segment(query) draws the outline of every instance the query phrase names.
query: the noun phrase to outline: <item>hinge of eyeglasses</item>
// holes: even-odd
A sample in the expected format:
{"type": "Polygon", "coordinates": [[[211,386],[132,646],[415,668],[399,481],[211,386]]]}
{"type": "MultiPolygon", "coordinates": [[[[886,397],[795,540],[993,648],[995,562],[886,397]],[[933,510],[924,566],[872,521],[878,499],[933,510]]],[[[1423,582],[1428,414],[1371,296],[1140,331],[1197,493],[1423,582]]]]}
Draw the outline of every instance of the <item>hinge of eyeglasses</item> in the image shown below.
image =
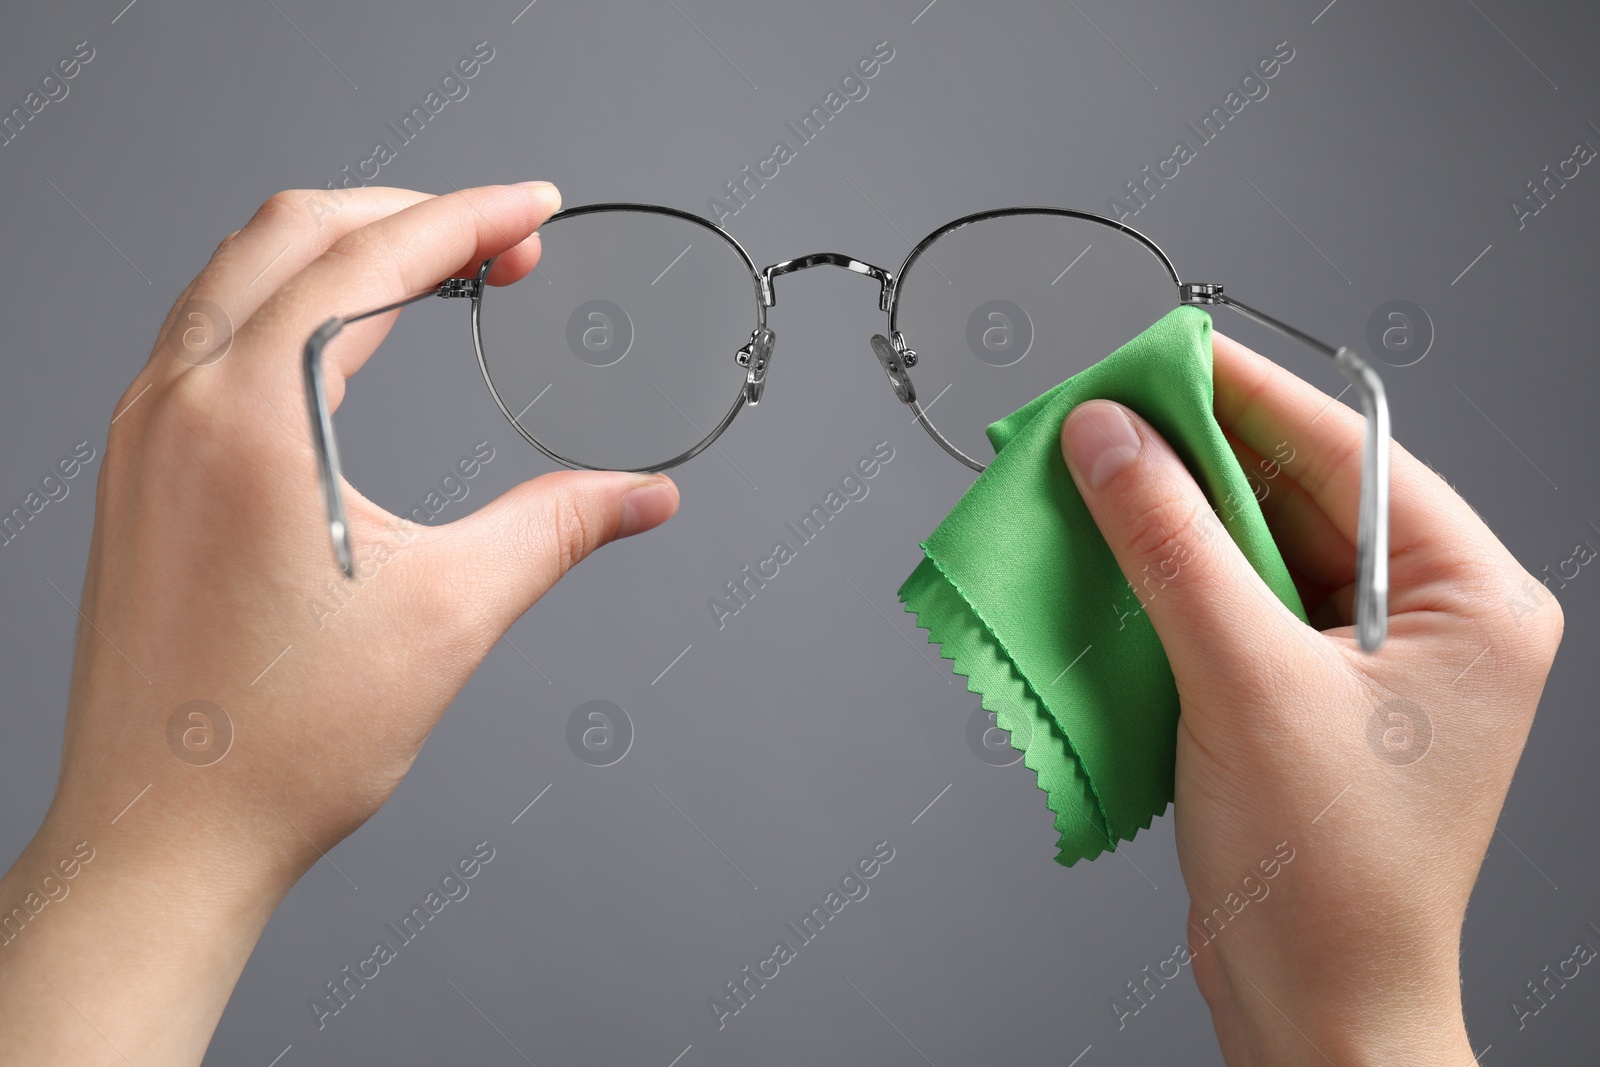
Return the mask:
{"type": "Polygon", "coordinates": [[[436,296],[445,298],[460,297],[477,298],[481,296],[482,290],[482,284],[477,279],[451,278],[439,284],[435,291],[436,296]]]}
{"type": "Polygon", "coordinates": [[[1222,303],[1223,285],[1215,283],[1181,283],[1180,288],[1180,302],[1184,304],[1203,304],[1208,305],[1222,303]]]}

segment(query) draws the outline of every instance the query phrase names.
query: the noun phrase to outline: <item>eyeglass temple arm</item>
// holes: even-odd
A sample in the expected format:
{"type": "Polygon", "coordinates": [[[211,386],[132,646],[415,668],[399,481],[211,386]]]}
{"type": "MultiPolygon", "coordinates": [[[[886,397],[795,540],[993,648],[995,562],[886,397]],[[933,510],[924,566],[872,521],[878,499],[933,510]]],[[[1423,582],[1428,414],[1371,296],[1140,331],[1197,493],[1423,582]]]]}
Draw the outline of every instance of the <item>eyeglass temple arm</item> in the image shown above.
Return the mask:
{"type": "Polygon", "coordinates": [[[1348,347],[1335,348],[1297,329],[1224,294],[1220,285],[1186,284],[1182,286],[1183,303],[1224,304],[1247,317],[1332,359],[1358,393],[1366,422],[1358,514],[1356,628],[1359,644],[1366,652],[1376,652],[1387,636],[1389,520],[1390,415],[1382,379],[1360,355],[1348,347]]]}
{"type": "Polygon", "coordinates": [[[347,325],[390,312],[432,296],[456,296],[460,287],[452,279],[427,292],[369,311],[347,317],[335,317],[326,321],[311,334],[304,346],[302,368],[313,444],[319,456],[318,473],[333,549],[340,571],[348,578],[354,577],[352,548],[347,517],[340,490],[341,474],[337,441],[326,393],[322,363],[322,354],[326,344],[347,325]]]}

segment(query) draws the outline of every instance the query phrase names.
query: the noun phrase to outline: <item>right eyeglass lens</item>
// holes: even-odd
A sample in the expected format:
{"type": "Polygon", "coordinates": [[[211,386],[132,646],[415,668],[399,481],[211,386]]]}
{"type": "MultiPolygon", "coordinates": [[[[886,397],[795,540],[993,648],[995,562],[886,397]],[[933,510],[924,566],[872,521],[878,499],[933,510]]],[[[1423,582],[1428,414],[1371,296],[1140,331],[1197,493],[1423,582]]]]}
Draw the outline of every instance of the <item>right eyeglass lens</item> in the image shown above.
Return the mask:
{"type": "Polygon", "coordinates": [[[896,325],[919,358],[911,374],[929,422],[966,455],[984,465],[994,456],[984,429],[1065,379],[1104,358],[1177,306],[1179,294],[1162,260],[1140,242],[1112,226],[1067,216],[1027,213],[980,220],[939,236],[907,269],[897,285],[896,325]]]}
{"type": "Polygon", "coordinates": [[[752,274],[737,251],[715,231],[672,215],[616,209],[557,218],[541,226],[542,252],[539,268],[511,286],[486,288],[480,310],[482,356],[487,380],[509,416],[544,448],[574,465],[634,471],[665,464],[699,444],[721,423],[740,394],[746,374],[735,358],[757,323],[758,299],[752,274]]]}

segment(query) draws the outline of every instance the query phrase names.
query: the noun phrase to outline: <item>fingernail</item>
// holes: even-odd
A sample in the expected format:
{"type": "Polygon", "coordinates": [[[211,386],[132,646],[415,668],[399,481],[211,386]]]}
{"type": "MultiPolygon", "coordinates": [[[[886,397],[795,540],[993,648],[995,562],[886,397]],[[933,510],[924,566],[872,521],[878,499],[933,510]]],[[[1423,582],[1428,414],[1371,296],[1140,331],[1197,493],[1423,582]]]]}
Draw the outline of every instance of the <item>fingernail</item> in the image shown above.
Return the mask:
{"type": "Polygon", "coordinates": [[[618,529],[618,537],[627,537],[659,525],[671,517],[676,511],[678,497],[676,489],[670,481],[659,476],[653,480],[629,489],[623,496],[621,502],[622,511],[618,529]]]}
{"type": "Polygon", "coordinates": [[[542,180],[531,180],[514,183],[518,187],[553,187],[553,183],[542,180]]]}
{"type": "Polygon", "coordinates": [[[1069,460],[1076,473],[1093,489],[1098,489],[1119,471],[1139,457],[1143,442],[1124,409],[1120,405],[1107,401],[1091,401],[1080,405],[1069,414],[1064,427],[1064,436],[1069,460]]]}

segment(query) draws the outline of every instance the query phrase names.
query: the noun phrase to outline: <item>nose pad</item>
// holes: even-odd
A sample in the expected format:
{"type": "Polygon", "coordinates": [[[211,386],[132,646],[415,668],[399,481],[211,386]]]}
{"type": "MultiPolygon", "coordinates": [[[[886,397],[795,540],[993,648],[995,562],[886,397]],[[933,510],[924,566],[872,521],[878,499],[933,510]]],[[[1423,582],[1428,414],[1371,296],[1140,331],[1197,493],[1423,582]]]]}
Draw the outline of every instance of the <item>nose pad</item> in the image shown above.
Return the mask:
{"type": "Polygon", "coordinates": [[[898,399],[903,403],[910,404],[916,400],[916,392],[907,370],[907,357],[914,359],[914,353],[907,352],[903,353],[882,334],[874,334],[871,338],[871,346],[898,399]]]}
{"type": "Polygon", "coordinates": [[[752,331],[750,341],[740,348],[736,355],[736,362],[747,369],[745,396],[747,402],[752,406],[759,404],[764,390],[766,377],[775,341],[775,332],[763,325],[752,331]]]}

